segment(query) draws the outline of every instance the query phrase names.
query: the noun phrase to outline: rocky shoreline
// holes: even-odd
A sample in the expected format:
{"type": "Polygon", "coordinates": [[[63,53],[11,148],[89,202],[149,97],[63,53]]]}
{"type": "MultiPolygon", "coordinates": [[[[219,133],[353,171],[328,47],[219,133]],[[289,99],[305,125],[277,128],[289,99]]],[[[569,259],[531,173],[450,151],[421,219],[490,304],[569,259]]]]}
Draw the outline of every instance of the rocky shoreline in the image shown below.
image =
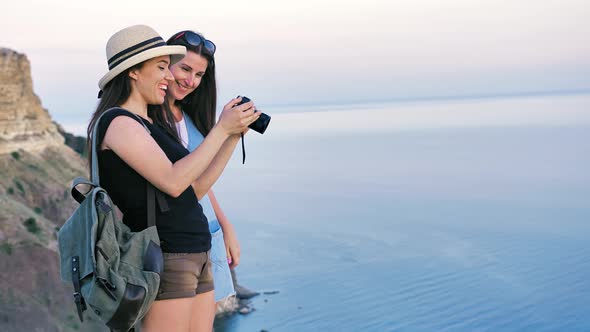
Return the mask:
{"type": "Polygon", "coordinates": [[[224,317],[229,316],[236,313],[243,314],[248,314],[256,309],[251,304],[250,299],[260,294],[259,292],[253,291],[245,287],[238,284],[237,277],[234,269],[231,269],[232,278],[235,290],[237,294],[219,302],[217,308],[216,317],[224,317]]]}

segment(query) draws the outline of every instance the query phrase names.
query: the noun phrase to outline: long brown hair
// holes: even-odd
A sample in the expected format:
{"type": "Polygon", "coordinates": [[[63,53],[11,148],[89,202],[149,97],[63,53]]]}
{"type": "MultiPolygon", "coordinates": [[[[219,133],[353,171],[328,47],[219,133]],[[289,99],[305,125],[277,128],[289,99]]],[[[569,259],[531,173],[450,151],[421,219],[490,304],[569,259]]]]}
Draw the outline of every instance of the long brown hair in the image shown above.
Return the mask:
{"type": "MultiPolygon", "coordinates": [[[[182,45],[186,47],[188,52],[192,51],[204,57],[208,63],[205,73],[199,85],[194,91],[187,95],[184,99],[175,101],[175,104],[179,106],[182,111],[186,112],[203,136],[208,134],[215,124],[216,118],[217,90],[216,85],[215,65],[214,56],[204,51],[202,45],[197,47],[184,43],[179,43],[178,36],[188,31],[184,30],[174,34],[167,42],[167,44],[182,45]]],[[[166,102],[163,107],[169,110],[169,106],[166,102]]],[[[204,40],[206,38],[199,34],[204,40]]]]}
{"type": "MultiPolygon", "coordinates": [[[[130,70],[142,68],[143,62],[137,65],[124,71],[111,80],[102,90],[99,94],[100,100],[96,109],[92,115],[87,130],[87,141],[88,163],[89,168],[91,168],[92,162],[92,143],[92,135],[94,126],[99,117],[107,110],[113,107],[123,104],[129,97],[131,93],[131,86],[129,74],[130,70]]],[[[97,151],[100,147],[96,147],[97,151]]]]}

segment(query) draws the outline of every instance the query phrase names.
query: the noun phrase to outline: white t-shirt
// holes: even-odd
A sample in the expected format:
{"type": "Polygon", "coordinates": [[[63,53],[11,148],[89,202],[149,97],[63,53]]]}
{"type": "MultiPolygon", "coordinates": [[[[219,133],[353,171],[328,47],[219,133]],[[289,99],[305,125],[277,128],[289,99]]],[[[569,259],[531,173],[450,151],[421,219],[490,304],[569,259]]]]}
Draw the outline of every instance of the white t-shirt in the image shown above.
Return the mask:
{"type": "Polygon", "coordinates": [[[186,149],[188,146],[188,134],[187,127],[185,122],[184,115],[180,122],[176,122],[176,127],[180,135],[180,139],[182,144],[186,149]]]}

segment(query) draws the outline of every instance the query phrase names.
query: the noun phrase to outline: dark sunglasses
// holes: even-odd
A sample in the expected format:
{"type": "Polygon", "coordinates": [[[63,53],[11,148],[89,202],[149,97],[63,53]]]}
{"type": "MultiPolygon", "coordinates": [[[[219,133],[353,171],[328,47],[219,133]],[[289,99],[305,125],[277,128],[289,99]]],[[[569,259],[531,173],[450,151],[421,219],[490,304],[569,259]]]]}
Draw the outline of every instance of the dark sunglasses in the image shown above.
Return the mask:
{"type": "Polygon", "coordinates": [[[189,45],[197,48],[203,45],[202,49],[209,55],[213,56],[216,50],[215,44],[211,41],[203,38],[199,35],[191,31],[185,31],[176,36],[170,43],[172,45],[178,44],[182,44],[186,46],[189,45]]]}

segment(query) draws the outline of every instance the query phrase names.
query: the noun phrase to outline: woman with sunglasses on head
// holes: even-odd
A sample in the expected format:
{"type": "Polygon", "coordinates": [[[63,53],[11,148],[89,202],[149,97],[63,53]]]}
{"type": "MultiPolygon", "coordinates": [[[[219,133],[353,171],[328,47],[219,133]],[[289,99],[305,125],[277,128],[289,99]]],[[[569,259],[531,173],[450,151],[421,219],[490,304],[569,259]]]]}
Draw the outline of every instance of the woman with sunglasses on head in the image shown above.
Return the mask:
{"type": "Polygon", "coordinates": [[[147,225],[147,188],[150,184],[161,192],[168,206],[168,211],[156,210],[156,223],[164,257],[164,265],[157,297],[141,324],[141,331],[211,331],[213,318],[200,313],[209,313],[213,304],[213,285],[208,254],[212,242],[207,220],[198,201],[210,188],[222,171],[240,136],[259,116],[251,103],[224,109],[219,120],[198,148],[190,153],[175,139],[173,128],[158,125],[155,120],[163,116],[161,107],[148,109],[150,105],[160,105],[165,101],[167,89],[175,82],[168,66],[182,58],[186,51],[184,46],[170,46],[152,29],[146,26],[133,26],[115,33],[107,43],[108,72],[99,82],[101,99],[91,119],[88,129],[89,144],[97,144],[100,182],[123,213],[123,221],[133,231],[144,230],[147,225]],[[91,142],[93,127],[100,117],[96,142],[91,142]],[[194,324],[194,318],[199,318],[199,326],[194,324]],[[118,109],[103,113],[114,106],[118,109]],[[201,317],[193,317],[196,312],[201,317]]]}
{"type": "MultiPolygon", "coordinates": [[[[176,33],[167,41],[167,45],[179,45],[187,47],[187,53],[184,58],[170,67],[174,79],[167,92],[167,102],[163,105],[172,113],[173,124],[178,129],[179,137],[183,145],[190,151],[197,149],[203,141],[210,133],[215,124],[216,103],[217,99],[214,53],[216,49],[215,44],[196,32],[187,30],[176,33]]],[[[230,269],[238,265],[240,258],[240,247],[233,227],[223,212],[212,190],[201,198],[200,203],[209,222],[209,226],[212,237],[212,247],[210,253],[213,264],[213,275],[215,287],[215,303],[219,302],[235,293],[230,269]]],[[[229,109],[241,99],[232,99],[223,109],[229,109]]]]}

